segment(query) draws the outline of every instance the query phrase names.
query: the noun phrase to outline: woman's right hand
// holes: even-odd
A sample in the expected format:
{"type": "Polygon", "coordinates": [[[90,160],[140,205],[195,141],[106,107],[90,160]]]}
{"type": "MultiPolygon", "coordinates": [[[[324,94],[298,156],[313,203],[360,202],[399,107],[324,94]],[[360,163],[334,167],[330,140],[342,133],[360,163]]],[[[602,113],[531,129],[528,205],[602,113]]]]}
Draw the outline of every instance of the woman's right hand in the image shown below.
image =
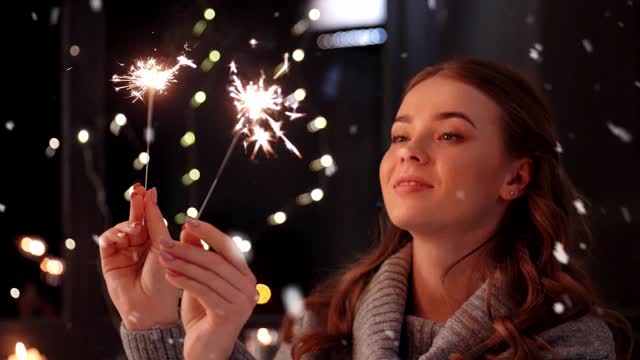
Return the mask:
{"type": "Polygon", "coordinates": [[[99,242],[102,270],[109,294],[120,315],[127,330],[136,331],[151,329],[155,326],[167,325],[178,321],[178,307],[179,293],[177,289],[168,283],[164,276],[164,267],[158,262],[159,244],[151,240],[170,236],[157,205],[157,193],[155,188],[146,192],[140,184],[135,184],[130,201],[130,220],[119,224],[101,234],[99,242]]]}

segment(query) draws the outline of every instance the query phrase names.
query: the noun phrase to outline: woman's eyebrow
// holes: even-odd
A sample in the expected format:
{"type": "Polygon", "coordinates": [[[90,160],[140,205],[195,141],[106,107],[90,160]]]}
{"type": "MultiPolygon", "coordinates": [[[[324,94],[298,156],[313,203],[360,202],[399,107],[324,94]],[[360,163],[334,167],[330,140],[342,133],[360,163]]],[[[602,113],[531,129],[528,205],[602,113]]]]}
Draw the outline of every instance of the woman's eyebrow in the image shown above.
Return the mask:
{"type": "MultiPolygon", "coordinates": [[[[477,129],[476,124],[471,120],[469,116],[461,112],[453,111],[449,111],[447,112],[441,112],[436,115],[435,120],[445,120],[451,118],[458,118],[468,122],[470,124],[477,129]]],[[[394,122],[406,123],[410,124],[413,121],[411,117],[406,115],[402,115],[397,117],[394,122]]]]}

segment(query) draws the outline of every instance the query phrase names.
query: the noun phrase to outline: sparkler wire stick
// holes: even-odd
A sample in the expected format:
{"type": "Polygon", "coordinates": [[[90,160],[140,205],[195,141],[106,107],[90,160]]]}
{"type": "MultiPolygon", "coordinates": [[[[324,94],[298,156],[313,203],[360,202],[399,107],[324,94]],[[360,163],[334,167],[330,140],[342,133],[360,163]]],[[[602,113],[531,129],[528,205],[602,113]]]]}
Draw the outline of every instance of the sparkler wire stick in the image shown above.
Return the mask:
{"type": "Polygon", "coordinates": [[[149,92],[147,112],[147,125],[145,135],[146,144],[147,162],[145,166],[145,177],[144,188],[147,190],[150,159],[150,144],[153,137],[152,132],[153,131],[152,126],[153,111],[154,99],[155,92],[152,88],[149,92]]]}
{"type": "Polygon", "coordinates": [[[216,186],[221,175],[227,164],[231,154],[237,143],[242,133],[237,131],[228,149],[215,178],[202,205],[201,206],[195,219],[199,219],[199,218],[208,202],[212,194],[214,189],[216,186]]]}

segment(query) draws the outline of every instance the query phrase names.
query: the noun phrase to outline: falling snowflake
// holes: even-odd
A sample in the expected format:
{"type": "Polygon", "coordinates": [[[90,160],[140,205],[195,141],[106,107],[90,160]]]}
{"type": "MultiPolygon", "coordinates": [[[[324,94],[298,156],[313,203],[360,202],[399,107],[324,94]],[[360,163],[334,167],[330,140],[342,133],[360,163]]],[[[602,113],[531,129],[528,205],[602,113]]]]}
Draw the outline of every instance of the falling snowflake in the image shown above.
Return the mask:
{"type": "Polygon", "coordinates": [[[580,215],[586,215],[587,213],[583,200],[577,199],[573,201],[574,206],[580,215]]]}
{"type": "Polygon", "coordinates": [[[559,262],[566,265],[569,261],[569,257],[565,251],[564,248],[563,244],[559,242],[555,242],[555,247],[553,251],[553,254],[558,262],[559,262]]]}
{"type": "Polygon", "coordinates": [[[6,210],[6,205],[1,203],[0,204],[0,213],[4,213],[6,210]]]}
{"type": "Polygon", "coordinates": [[[627,223],[631,223],[632,219],[631,214],[628,208],[626,207],[621,207],[621,211],[624,218],[627,223]]]}
{"type": "Polygon", "coordinates": [[[589,39],[583,39],[582,42],[582,44],[585,49],[588,53],[592,53],[593,51],[593,46],[589,39]]]}
{"type": "Polygon", "coordinates": [[[563,153],[563,149],[560,143],[556,141],[556,146],[555,148],[556,152],[561,153],[563,153]]]}
{"type": "Polygon", "coordinates": [[[633,139],[633,137],[629,131],[628,131],[624,128],[620,126],[618,126],[610,122],[607,122],[607,126],[612,133],[616,136],[622,141],[626,143],[630,143],[633,139]]]}
{"type": "Polygon", "coordinates": [[[302,292],[300,288],[296,286],[288,286],[283,289],[282,296],[284,305],[286,309],[287,313],[297,318],[301,318],[303,315],[305,310],[304,299],[302,292]]]}
{"type": "Polygon", "coordinates": [[[565,309],[565,307],[563,303],[561,302],[555,302],[553,306],[553,309],[556,314],[560,314],[564,313],[565,309]]]}

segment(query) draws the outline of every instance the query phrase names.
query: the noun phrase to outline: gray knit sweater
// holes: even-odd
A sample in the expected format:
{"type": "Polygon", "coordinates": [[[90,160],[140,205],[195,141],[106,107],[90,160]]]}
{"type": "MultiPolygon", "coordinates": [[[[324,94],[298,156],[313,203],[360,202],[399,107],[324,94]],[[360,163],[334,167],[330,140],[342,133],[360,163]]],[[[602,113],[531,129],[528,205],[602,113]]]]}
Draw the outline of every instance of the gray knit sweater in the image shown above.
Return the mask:
{"type": "MultiPolygon", "coordinates": [[[[486,282],[442,325],[428,320],[406,315],[405,311],[412,257],[411,243],[384,262],[367,287],[357,305],[353,328],[352,349],[329,354],[308,354],[302,358],[310,360],[322,358],[341,359],[393,359],[446,360],[452,352],[467,351],[488,338],[493,332],[493,327],[486,310],[485,299],[486,282]]],[[[539,334],[563,359],[615,359],[613,336],[604,322],[596,317],[587,315],[579,319],[565,323],[539,334]]],[[[182,359],[182,344],[185,333],[180,322],[174,325],[138,332],[128,331],[122,324],[121,335],[125,351],[130,360],[164,359],[182,359]]],[[[492,303],[492,310],[494,317],[508,314],[512,306],[504,295],[495,287],[492,303]]],[[[294,326],[294,334],[301,334],[319,325],[308,313],[294,326]]],[[[237,341],[231,360],[254,360],[253,356],[237,341]]],[[[282,343],[275,357],[276,360],[291,360],[291,344],[282,343]]],[[[551,359],[551,353],[544,353],[545,359],[551,359]]]]}

